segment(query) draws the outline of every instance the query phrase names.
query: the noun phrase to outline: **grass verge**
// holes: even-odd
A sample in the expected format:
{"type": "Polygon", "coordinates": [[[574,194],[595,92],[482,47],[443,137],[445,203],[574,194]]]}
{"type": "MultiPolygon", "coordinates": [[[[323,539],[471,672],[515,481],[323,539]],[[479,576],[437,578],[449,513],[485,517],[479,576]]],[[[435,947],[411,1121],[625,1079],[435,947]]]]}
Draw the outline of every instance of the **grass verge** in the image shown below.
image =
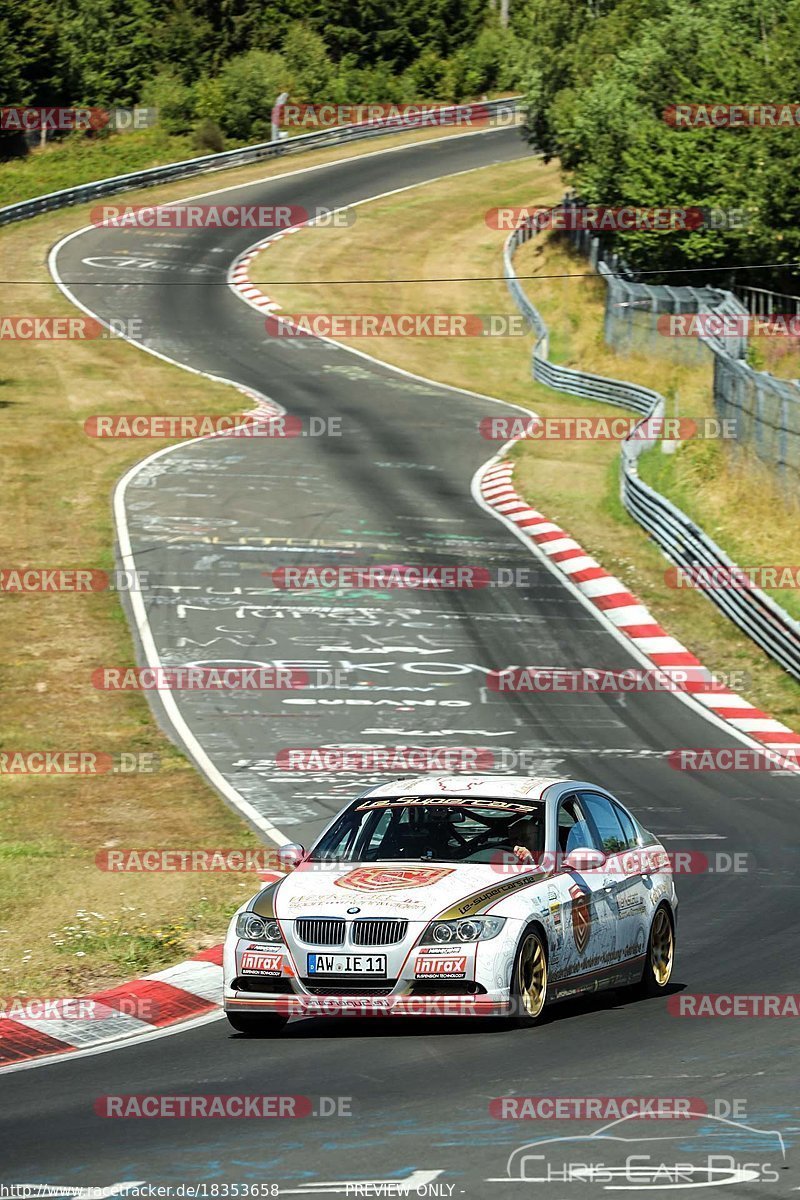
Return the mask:
{"type": "MultiPolygon", "coordinates": [[[[486,227],[484,213],[498,204],[553,203],[562,195],[557,169],[532,159],[504,165],[501,185],[494,166],[471,173],[467,187],[463,178],[446,180],[360,207],[357,223],[338,238],[314,242],[312,255],[305,235],[275,243],[252,264],[251,274],[287,312],[383,312],[514,313],[514,306],[499,276],[503,235],[486,227]],[[474,277],[469,282],[406,284],[389,282],[398,274],[397,247],[401,244],[403,277],[474,277]],[[324,281],[352,277],[355,262],[359,275],[384,281],[376,284],[340,287],[324,281]],[[304,279],[313,273],[315,283],[275,284],[272,279],[304,279]]],[[[618,499],[618,447],[615,442],[525,442],[514,448],[518,485],[527,498],[575,536],[606,568],[622,578],[672,634],[680,639],[714,672],[742,672],[749,681],[742,694],[797,729],[800,724],[800,700],[796,684],[697,592],[667,588],[664,576],[668,565],[660,551],[628,516],[618,499]]],[[[588,270],[585,263],[554,238],[542,238],[524,248],[517,266],[550,328],[552,356],[558,361],[653,386],[669,397],[680,396],[681,413],[703,414],[709,411],[710,371],[650,357],[614,354],[602,341],[604,286],[599,279],[575,278],[588,270]]],[[[347,343],[403,368],[452,384],[498,396],[533,408],[543,416],[618,415],[620,410],[554,392],[530,381],[531,338],[449,339],[446,356],[436,339],[349,339],[347,343]]],[[[797,530],[790,523],[763,545],[760,558],[781,554],[790,561],[797,530]]]]}

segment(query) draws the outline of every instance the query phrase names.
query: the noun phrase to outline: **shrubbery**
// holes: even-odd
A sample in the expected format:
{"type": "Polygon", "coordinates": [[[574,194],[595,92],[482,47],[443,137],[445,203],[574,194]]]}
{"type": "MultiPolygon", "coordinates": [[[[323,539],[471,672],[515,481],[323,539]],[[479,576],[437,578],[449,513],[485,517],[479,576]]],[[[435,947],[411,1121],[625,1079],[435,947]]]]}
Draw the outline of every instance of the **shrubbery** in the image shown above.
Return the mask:
{"type": "MultiPolygon", "coordinates": [[[[569,0],[530,0],[519,21],[538,31],[539,49],[526,78],[529,129],[532,144],[567,167],[579,192],[590,202],[611,206],[707,206],[746,212],[746,224],[726,232],[704,229],[674,234],[632,233],[617,238],[628,262],[653,269],[711,268],[715,274],[694,276],[696,282],[732,283],[733,266],[800,261],[800,202],[794,166],[800,163],[800,128],[673,128],[664,121],[664,110],[673,104],[773,104],[793,101],[791,83],[800,73],[800,0],[766,0],[754,7],[737,0],[673,0],[665,6],[658,0],[606,0],[581,9],[569,0]]],[[[792,291],[791,270],[762,268],[741,274],[740,281],[792,291]]]]}

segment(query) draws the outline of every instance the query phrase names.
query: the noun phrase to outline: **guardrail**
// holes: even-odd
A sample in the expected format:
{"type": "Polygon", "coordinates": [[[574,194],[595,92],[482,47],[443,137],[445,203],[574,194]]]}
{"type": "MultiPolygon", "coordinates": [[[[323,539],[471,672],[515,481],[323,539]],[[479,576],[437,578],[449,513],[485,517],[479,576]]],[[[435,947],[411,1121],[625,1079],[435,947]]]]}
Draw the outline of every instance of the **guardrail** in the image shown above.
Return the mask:
{"type": "Polygon", "coordinates": [[[753,315],[765,315],[793,313],[800,316],[800,295],[778,293],[767,289],[743,285],[734,285],[732,289],[744,305],[749,313],[753,315]]]}
{"type": "MultiPolygon", "coordinates": [[[[532,378],[562,392],[631,409],[643,416],[622,444],[620,463],[620,496],[627,511],[647,531],[669,559],[685,570],[736,571],[736,564],[708,535],[665,497],[641,480],[637,469],[640,454],[654,445],[656,439],[640,436],[645,419],[664,417],[665,401],[659,392],[625,381],[609,378],[552,363],[549,359],[549,336],[545,322],[522,287],[512,262],[517,249],[538,231],[526,224],[511,232],[504,246],[504,274],[513,299],[534,330],[536,337],[532,355],[532,378]]],[[[775,661],[794,677],[800,680],[800,623],[794,620],[768,596],[757,588],[700,587],[704,594],[775,661]]]]}
{"type": "MultiPolygon", "coordinates": [[[[319,145],[333,145],[352,142],[365,138],[430,127],[433,122],[411,115],[398,117],[391,117],[321,130],[280,141],[271,141],[233,150],[215,153],[112,177],[43,195],[0,209],[0,226],[116,193],[147,187],[217,170],[246,165],[265,159],[298,152],[319,145]]],[[[485,113],[490,117],[507,117],[510,125],[517,112],[518,96],[468,105],[454,105],[437,108],[437,124],[465,128],[472,115],[477,128],[485,113]]]]}

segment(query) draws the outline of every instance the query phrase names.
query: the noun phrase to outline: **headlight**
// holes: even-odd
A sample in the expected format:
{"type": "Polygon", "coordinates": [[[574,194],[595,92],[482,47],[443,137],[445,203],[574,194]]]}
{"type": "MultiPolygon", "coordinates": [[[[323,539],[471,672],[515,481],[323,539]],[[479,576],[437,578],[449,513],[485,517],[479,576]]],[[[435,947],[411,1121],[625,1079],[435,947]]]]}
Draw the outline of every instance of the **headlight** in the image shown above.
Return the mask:
{"type": "Polygon", "coordinates": [[[265,919],[252,912],[244,912],[237,918],[236,931],[238,937],[256,941],[283,942],[280,928],[275,920],[265,919]]]}
{"type": "Polygon", "coordinates": [[[497,936],[504,926],[506,918],[500,917],[478,917],[456,921],[438,921],[430,923],[421,939],[420,945],[464,943],[488,940],[497,936]]]}

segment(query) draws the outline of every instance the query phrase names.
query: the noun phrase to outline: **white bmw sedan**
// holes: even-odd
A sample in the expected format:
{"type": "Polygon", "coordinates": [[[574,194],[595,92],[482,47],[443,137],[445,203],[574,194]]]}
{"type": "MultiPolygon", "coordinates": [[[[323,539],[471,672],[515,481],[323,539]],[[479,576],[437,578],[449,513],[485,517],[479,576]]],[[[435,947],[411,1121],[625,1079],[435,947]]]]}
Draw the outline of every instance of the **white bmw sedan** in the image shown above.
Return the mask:
{"type": "Polygon", "coordinates": [[[664,848],[611,793],[593,784],[564,779],[500,776],[424,775],[375,786],[357,796],[330,824],[309,852],[297,845],[281,848],[287,874],[268,884],[235,914],[226,937],[224,957],[224,1009],[235,1031],[258,1034],[278,1030],[294,1015],[500,1016],[526,1024],[537,1023],[549,1003],[587,991],[631,985],[650,995],[666,989],[673,969],[677,902],[670,861],[664,848]]]}

